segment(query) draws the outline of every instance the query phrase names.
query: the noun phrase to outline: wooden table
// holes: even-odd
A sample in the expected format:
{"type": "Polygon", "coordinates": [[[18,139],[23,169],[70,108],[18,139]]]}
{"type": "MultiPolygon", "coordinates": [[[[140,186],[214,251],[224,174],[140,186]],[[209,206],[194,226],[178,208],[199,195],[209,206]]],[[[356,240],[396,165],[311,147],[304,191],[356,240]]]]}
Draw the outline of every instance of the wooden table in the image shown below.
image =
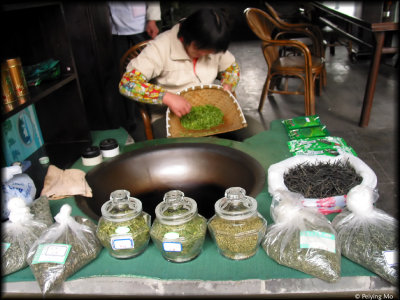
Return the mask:
{"type": "MultiPolygon", "coordinates": [[[[369,122],[373,101],[378,73],[382,54],[396,53],[399,48],[387,47],[384,44],[386,33],[399,30],[399,24],[394,22],[388,22],[378,21],[376,19],[360,19],[350,15],[341,12],[318,2],[311,2],[311,13],[313,20],[324,24],[330,27],[344,36],[356,42],[373,48],[373,54],[368,75],[367,83],[365,89],[362,109],[359,124],[360,127],[367,127],[369,122]],[[336,21],[339,23],[356,27],[360,29],[369,31],[373,34],[375,39],[373,45],[372,45],[342,28],[332,20],[336,21]]],[[[343,27],[347,28],[350,26],[345,26],[343,27]]]]}

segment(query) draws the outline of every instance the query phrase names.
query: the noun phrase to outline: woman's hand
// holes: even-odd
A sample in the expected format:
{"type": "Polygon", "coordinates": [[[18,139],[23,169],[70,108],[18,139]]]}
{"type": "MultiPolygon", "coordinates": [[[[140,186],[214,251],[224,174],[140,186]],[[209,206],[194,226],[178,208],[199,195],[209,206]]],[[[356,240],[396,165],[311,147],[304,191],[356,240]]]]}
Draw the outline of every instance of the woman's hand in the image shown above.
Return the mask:
{"type": "Polygon", "coordinates": [[[180,118],[181,117],[189,113],[191,109],[191,105],[186,99],[181,96],[171,93],[167,92],[164,96],[163,99],[163,103],[169,107],[172,112],[180,118]]]}
{"type": "Polygon", "coordinates": [[[224,90],[231,92],[232,92],[232,86],[228,84],[223,84],[222,86],[224,90]]]}

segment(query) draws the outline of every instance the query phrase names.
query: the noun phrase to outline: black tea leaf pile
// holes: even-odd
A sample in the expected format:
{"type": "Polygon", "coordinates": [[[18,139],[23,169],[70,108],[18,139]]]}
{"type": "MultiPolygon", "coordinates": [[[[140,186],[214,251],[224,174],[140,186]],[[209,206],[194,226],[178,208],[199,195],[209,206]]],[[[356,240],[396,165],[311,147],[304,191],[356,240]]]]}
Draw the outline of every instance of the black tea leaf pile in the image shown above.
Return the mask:
{"type": "Polygon", "coordinates": [[[320,162],[313,164],[305,162],[297,165],[289,169],[284,175],[284,182],[286,186],[290,191],[300,193],[306,198],[323,198],[341,195],[346,195],[350,189],[362,182],[362,178],[355,170],[348,160],[344,161],[330,162],[320,162]]]}

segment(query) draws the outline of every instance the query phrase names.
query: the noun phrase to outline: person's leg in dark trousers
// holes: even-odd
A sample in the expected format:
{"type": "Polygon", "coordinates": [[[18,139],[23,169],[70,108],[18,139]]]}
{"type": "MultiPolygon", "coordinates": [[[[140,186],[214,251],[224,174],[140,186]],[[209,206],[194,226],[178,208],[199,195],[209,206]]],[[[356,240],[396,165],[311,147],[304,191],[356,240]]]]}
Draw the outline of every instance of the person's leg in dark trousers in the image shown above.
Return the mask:
{"type": "MultiPolygon", "coordinates": [[[[115,63],[119,71],[120,60],[126,51],[133,46],[138,43],[145,40],[149,39],[148,33],[135,34],[137,35],[123,36],[113,35],[113,41],[115,57],[115,63]]],[[[121,99],[117,99],[124,102],[125,114],[126,115],[122,116],[123,120],[123,126],[130,133],[131,137],[136,127],[137,118],[140,118],[137,107],[137,103],[133,100],[131,100],[119,94],[121,99]]],[[[119,84],[121,73],[120,75],[118,70],[117,89],[119,84]]]]}

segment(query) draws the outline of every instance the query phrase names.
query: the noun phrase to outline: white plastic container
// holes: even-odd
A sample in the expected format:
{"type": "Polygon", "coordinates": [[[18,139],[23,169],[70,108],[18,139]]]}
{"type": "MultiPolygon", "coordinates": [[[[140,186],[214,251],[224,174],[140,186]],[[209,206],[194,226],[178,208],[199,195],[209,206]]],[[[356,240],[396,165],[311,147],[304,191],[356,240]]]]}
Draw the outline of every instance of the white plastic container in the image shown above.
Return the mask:
{"type": "Polygon", "coordinates": [[[116,140],[112,138],[108,138],[110,139],[105,139],[101,141],[99,146],[100,148],[101,153],[104,158],[108,158],[117,156],[120,152],[119,150],[119,146],[116,140]]]}

